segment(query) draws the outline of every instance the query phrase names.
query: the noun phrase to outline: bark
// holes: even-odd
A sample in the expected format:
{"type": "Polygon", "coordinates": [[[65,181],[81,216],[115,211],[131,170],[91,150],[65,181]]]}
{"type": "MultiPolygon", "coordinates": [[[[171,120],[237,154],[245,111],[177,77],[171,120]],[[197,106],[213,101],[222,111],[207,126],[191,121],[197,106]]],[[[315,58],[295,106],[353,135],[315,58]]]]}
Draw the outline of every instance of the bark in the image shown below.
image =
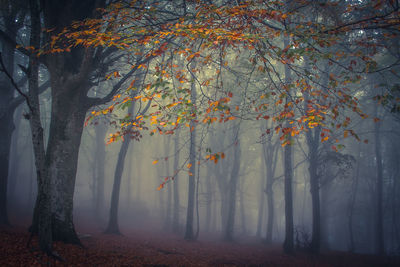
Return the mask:
{"type": "MultiPolygon", "coordinates": [[[[39,237],[39,243],[40,249],[50,255],[52,255],[52,244],[53,240],[52,231],[51,208],[51,183],[48,171],[46,158],[45,157],[45,146],[43,130],[40,119],[39,91],[38,86],[39,62],[35,56],[31,54],[29,61],[30,71],[28,75],[29,85],[29,97],[31,110],[30,111],[30,120],[31,134],[35,158],[35,162],[38,186],[38,192],[35,209],[34,218],[37,222],[36,229],[31,229],[32,234],[37,231],[39,237]]],[[[30,46],[38,47],[40,42],[40,19],[39,6],[35,0],[30,0],[31,20],[32,27],[30,41],[30,46]]]]}
{"type": "MultiPolygon", "coordinates": [[[[63,241],[67,243],[80,244],[74,228],[73,219],[73,197],[74,193],[79,150],[85,117],[87,109],[72,107],[70,103],[78,103],[81,101],[73,96],[68,102],[68,96],[63,94],[57,95],[53,92],[52,101],[52,114],[50,126],[49,142],[47,147],[46,160],[49,164],[49,173],[52,183],[52,198],[53,206],[52,210],[53,230],[53,235],[55,240],[63,241]]],[[[76,90],[76,88],[66,86],[65,92],[76,90]]]]}

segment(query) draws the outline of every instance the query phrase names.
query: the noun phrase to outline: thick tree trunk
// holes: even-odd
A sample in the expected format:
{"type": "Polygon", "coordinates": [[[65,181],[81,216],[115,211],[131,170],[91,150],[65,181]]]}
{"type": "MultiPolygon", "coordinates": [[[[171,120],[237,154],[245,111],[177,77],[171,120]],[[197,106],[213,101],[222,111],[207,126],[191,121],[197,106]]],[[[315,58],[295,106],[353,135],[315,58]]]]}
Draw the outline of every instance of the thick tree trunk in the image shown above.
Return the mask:
{"type": "MultiPolygon", "coordinates": [[[[79,151],[80,144],[86,110],[69,111],[70,113],[61,107],[53,107],[52,121],[50,127],[50,134],[46,160],[49,162],[49,173],[52,184],[52,199],[53,205],[52,209],[53,235],[54,240],[62,241],[68,243],[81,244],[76,234],[73,222],[73,200],[79,151]]],[[[76,103],[80,101],[72,101],[76,103]]]]}

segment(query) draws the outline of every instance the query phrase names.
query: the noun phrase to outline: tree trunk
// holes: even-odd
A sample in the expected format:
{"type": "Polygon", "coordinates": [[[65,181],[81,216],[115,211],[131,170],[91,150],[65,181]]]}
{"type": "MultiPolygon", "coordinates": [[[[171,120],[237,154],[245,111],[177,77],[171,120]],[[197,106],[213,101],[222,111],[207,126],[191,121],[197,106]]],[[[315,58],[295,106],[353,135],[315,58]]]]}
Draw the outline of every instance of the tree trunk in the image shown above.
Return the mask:
{"type": "MultiPolygon", "coordinates": [[[[293,216],[293,198],[292,185],[293,175],[292,152],[292,139],[289,135],[288,139],[289,143],[284,148],[284,181],[285,215],[285,238],[284,242],[283,247],[285,253],[290,254],[294,253],[294,241],[293,216]]],[[[284,67],[285,73],[285,82],[287,86],[291,80],[291,76],[290,69],[286,63],[284,67]]],[[[287,47],[289,44],[289,37],[284,37],[284,47],[287,47]]]]}
{"type": "Polygon", "coordinates": [[[175,155],[173,168],[174,174],[175,174],[173,184],[173,211],[172,228],[174,233],[178,233],[179,231],[180,204],[179,189],[179,183],[178,185],[179,180],[178,176],[179,156],[179,130],[177,130],[175,134],[176,135],[174,141],[174,147],[175,155]]]}
{"type": "MultiPolygon", "coordinates": [[[[166,215],[165,220],[164,227],[166,230],[170,230],[172,225],[172,188],[169,187],[165,189],[167,190],[166,215]]],[[[164,137],[168,139],[163,141],[165,142],[165,148],[164,153],[168,153],[166,152],[169,151],[170,141],[170,136],[166,137],[164,137]]],[[[165,172],[169,177],[170,173],[170,161],[168,160],[166,161],[165,162],[165,172]]]]}
{"type": "Polygon", "coordinates": [[[104,183],[105,175],[104,177],[105,159],[106,154],[105,149],[105,138],[107,131],[107,127],[104,125],[97,125],[95,130],[96,140],[96,150],[95,154],[96,168],[95,172],[96,174],[96,185],[95,209],[98,219],[102,218],[102,216],[104,209],[104,183]]]}
{"type": "Polygon", "coordinates": [[[235,132],[236,136],[235,135],[234,158],[233,165],[230,176],[229,188],[228,201],[228,211],[224,237],[224,241],[233,241],[234,225],[235,221],[236,203],[236,194],[240,168],[240,154],[241,156],[240,142],[238,137],[239,133],[239,126],[236,126],[235,132]]]}
{"type": "MultiPolygon", "coordinates": [[[[259,239],[262,235],[262,230],[264,213],[265,205],[265,193],[266,195],[265,188],[265,175],[266,177],[265,170],[265,166],[261,166],[262,170],[261,174],[260,187],[260,194],[258,204],[259,205],[258,210],[258,217],[257,224],[256,237],[259,237],[259,239]]],[[[263,164],[263,162],[260,163],[263,164]]]]}
{"type": "MultiPolygon", "coordinates": [[[[86,110],[69,111],[61,105],[53,106],[53,111],[52,120],[50,126],[49,144],[47,150],[46,159],[49,164],[49,172],[50,178],[53,184],[52,187],[53,192],[52,197],[53,206],[52,210],[53,230],[53,236],[54,240],[62,241],[67,243],[80,244],[74,228],[73,219],[73,200],[79,151],[82,132],[85,118],[86,110]]],[[[53,97],[53,103],[57,103],[57,97],[53,97]]],[[[66,101],[62,101],[68,105],[72,105],[66,101]]],[[[70,101],[75,103],[80,101],[70,101]]]]}
{"type": "Polygon", "coordinates": [[[273,235],[274,210],[274,198],[273,191],[274,177],[277,164],[277,159],[278,145],[277,140],[273,145],[272,140],[272,135],[269,135],[267,139],[262,145],[263,153],[264,165],[266,169],[266,173],[265,177],[266,179],[264,191],[267,196],[267,222],[266,239],[266,243],[271,243],[273,235]]]}
{"type": "Polygon", "coordinates": [[[320,185],[319,178],[317,173],[318,163],[318,154],[319,140],[321,129],[319,126],[313,129],[309,129],[306,133],[306,138],[308,146],[309,152],[308,151],[309,163],[310,189],[312,201],[312,234],[310,247],[310,251],[313,253],[318,254],[320,250],[320,237],[321,239],[320,230],[320,191],[319,189],[320,185]]]}
{"type": "Polygon", "coordinates": [[[355,176],[352,183],[350,197],[349,201],[348,220],[349,241],[349,252],[353,253],[355,249],[354,233],[353,228],[353,220],[355,205],[358,188],[358,184],[360,169],[361,151],[361,147],[359,144],[359,150],[357,154],[357,167],[355,176]]]}
{"type": "MultiPolygon", "coordinates": [[[[195,195],[195,175],[196,167],[195,169],[196,163],[196,139],[195,122],[191,119],[190,126],[190,137],[189,160],[190,165],[189,171],[188,196],[187,217],[185,234],[184,238],[187,240],[194,240],[195,238],[193,228],[194,213],[195,195]]],[[[191,101],[195,106],[196,102],[196,89],[194,81],[191,88],[191,101]]],[[[192,66],[193,69],[196,66],[192,66]]]]}
{"type": "Polygon", "coordinates": [[[125,159],[129,146],[131,138],[127,137],[123,142],[119,151],[117,163],[114,176],[114,180],[112,193],[109,218],[109,222],[107,227],[104,233],[116,234],[120,234],[118,222],[118,212],[119,202],[120,188],[124,167],[125,159]]]}
{"type": "Polygon", "coordinates": [[[384,250],[384,243],[383,220],[383,172],[380,137],[380,122],[375,122],[374,128],[375,128],[374,136],[375,138],[375,154],[377,167],[376,190],[376,203],[375,226],[375,251],[377,255],[384,255],[385,251],[384,250]]]}
{"type": "MultiPolygon", "coordinates": [[[[9,222],[7,208],[7,193],[9,174],[9,165],[12,134],[15,128],[13,117],[16,106],[9,105],[14,98],[15,89],[12,84],[9,77],[3,74],[0,81],[0,225],[9,225],[9,222]]],[[[11,77],[13,77],[14,69],[14,57],[15,59],[14,50],[15,48],[7,43],[2,43],[2,51],[1,56],[6,70],[11,77]]],[[[5,18],[6,32],[9,37],[15,42],[17,30],[15,23],[15,13],[14,16],[7,14],[9,18],[5,18]]]]}
{"type": "Polygon", "coordinates": [[[212,177],[211,173],[210,168],[207,168],[206,187],[206,215],[205,230],[208,232],[210,232],[211,228],[212,211],[213,193],[212,183],[211,178],[212,177]]]}
{"type": "MultiPolygon", "coordinates": [[[[31,134],[35,158],[35,162],[38,185],[38,192],[33,219],[35,223],[33,225],[30,230],[32,234],[38,233],[39,237],[39,245],[41,250],[48,254],[52,254],[52,248],[53,236],[52,232],[51,207],[52,199],[51,182],[48,171],[48,161],[46,160],[44,135],[41,123],[40,116],[39,89],[38,86],[39,63],[33,54],[29,58],[30,71],[28,75],[29,81],[29,90],[28,95],[30,103],[30,120],[31,134]]],[[[30,39],[30,45],[34,47],[38,47],[40,42],[40,13],[38,5],[35,0],[30,0],[31,22],[32,27],[30,39]]]]}
{"type": "Polygon", "coordinates": [[[8,185],[9,163],[9,158],[11,146],[11,142],[12,134],[14,127],[12,111],[7,110],[7,112],[3,114],[2,118],[0,120],[0,225],[9,225],[9,222],[7,208],[7,191],[8,185]]]}

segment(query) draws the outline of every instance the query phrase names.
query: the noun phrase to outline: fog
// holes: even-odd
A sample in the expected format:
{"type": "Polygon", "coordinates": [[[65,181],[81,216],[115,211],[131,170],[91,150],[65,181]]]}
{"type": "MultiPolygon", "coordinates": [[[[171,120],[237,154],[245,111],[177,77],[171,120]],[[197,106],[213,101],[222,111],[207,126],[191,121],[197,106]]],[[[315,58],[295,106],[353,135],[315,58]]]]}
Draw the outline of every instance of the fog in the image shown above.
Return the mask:
{"type": "Polygon", "coordinates": [[[215,244],[256,244],[265,248],[281,248],[284,254],[344,252],[396,257],[400,255],[400,150],[399,3],[394,1],[279,1],[272,3],[261,1],[170,1],[72,1],[58,5],[50,1],[4,1],[0,8],[1,73],[0,118],[0,226],[20,226],[31,233],[28,248],[33,236],[37,237],[40,250],[59,260],[53,249],[54,242],[82,245],[83,236],[130,236],[138,232],[157,233],[168,243],[172,235],[180,241],[211,241],[215,244]]]}
{"type": "MultiPolygon", "coordinates": [[[[185,229],[187,202],[189,144],[190,132],[187,127],[181,127],[178,137],[171,135],[165,136],[144,134],[140,141],[134,140],[130,143],[123,172],[119,200],[118,222],[122,233],[134,229],[174,231],[182,236],[185,229]],[[174,194],[179,195],[178,214],[178,224],[173,226],[174,194]],[[177,173],[174,180],[169,180],[160,191],[156,189],[168,178],[177,173]],[[178,192],[174,191],[174,184],[178,184],[178,192]],[[176,163],[179,169],[173,168],[176,163]]],[[[321,247],[325,249],[374,253],[374,209],[376,198],[376,145],[374,139],[374,121],[360,122],[354,129],[366,143],[351,139],[345,140],[343,149],[336,153],[329,144],[322,144],[319,151],[321,214],[321,247]],[[351,246],[350,235],[353,240],[351,246]]],[[[235,195],[236,209],[234,221],[233,240],[239,240],[246,236],[255,236],[261,240],[265,239],[267,234],[268,214],[266,183],[267,169],[263,150],[274,149],[268,166],[273,168],[273,200],[272,243],[281,243],[285,235],[283,151],[278,134],[262,135],[265,122],[251,121],[241,121],[238,137],[240,141],[240,155],[237,187],[235,195]]],[[[96,136],[103,131],[106,136],[114,130],[107,121],[85,126],[81,144],[74,197],[74,220],[77,225],[89,224],[96,229],[105,230],[109,219],[110,203],[116,165],[122,140],[106,145],[107,137],[99,140],[96,136]],[[99,189],[99,172],[104,172],[104,189],[99,189]],[[104,164],[99,164],[99,153],[103,153],[104,164]]],[[[195,130],[203,140],[196,146],[203,151],[207,148],[224,152],[225,157],[217,162],[205,160],[201,154],[195,159],[202,162],[196,168],[196,197],[194,229],[199,229],[199,239],[212,237],[216,240],[224,240],[224,216],[228,208],[226,200],[234,162],[235,138],[232,133],[234,124],[210,126],[206,135],[202,129],[195,130]]],[[[26,120],[20,118],[13,139],[10,167],[13,179],[9,182],[8,199],[13,220],[29,223],[37,190],[35,181],[32,146],[29,141],[29,126],[26,120]]],[[[397,253],[399,244],[398,233],[398,193],[399,149],[397,119],[388,115],[380,125],[380,139],[384,177],[384,223],[385,247],[388,253],[397,253]]],[[[304,135],[299,135],[293,146],[293,190],[295,241],[298,246],[306,246],[311,240],[312,218],[312,208],[310,192],[308,150],[304,135]]]]}

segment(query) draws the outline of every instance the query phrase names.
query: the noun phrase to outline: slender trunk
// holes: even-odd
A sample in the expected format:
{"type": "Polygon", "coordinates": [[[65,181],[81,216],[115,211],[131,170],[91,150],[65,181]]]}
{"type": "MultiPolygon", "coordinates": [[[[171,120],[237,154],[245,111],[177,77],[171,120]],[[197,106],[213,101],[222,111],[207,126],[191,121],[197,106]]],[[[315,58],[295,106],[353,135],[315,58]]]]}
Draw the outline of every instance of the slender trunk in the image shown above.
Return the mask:
{"type": "Polygon", "coordinates": [[[265,166],[262,161],[262,163],[260,164],[264,165],[260,168],[262,168],[262,172],[260,183],[260,194],[258,204],[258,217],[256,235],[257,237],[261,237],[262,235],[262,229],[264,213],[265,205],[265,193],[266,195],[265,188],[265,179],[264,179],[266,175],[265,172],[265,166]]]}
{"type": "MultiPolygon", "coordinates": [[[[9,225],[7,206],[7,193],[9,174],[9,166],[10,154],[12,138],[12,134],[15,128],[13,118],[15,107],[10,107],[9,105],[12,101],[14,97],[14,89],[9,78],[4,75],[2,75],[0,83],[0,225],[9,225]]],[[[12,78],[14,71],[14,48],[7,44],[2,44],[2,59],[6,70],[12,78]]],[[[12,32],[12,27],[6,30],[6,32],[11,39],[15,40],[16,36],[16,32],[12,32]]]]}
{"type": "Polygon", "coordinates": [[[293,235],[294,231],[293,226],[293,210],[292,187],[292,182],[293,178],[292,173],[292,149],[291,145],[286,145],[284,149],[284,177],[285,175],[284,184],[285,206],[285,238],[283,246],[285,253],[290,254],[294,252],[294,242],[293,235]]]}
{"type": "Polygon", "coordinates": [[[354,236],[353,227],[353,220],[355,204],[357,193],[358,188],[358,184],[360,169],[360,165],[361,155],[360,151],[361,147],[359,145],[359,149],[357,159],[357,167],[355,176],[352,183],[351,192],[349,203],[348,217],[348,221],[349,241],[349,252],[354,252],[355,248],[354,236]]]}
{"type": "Polygon", "coordinates": [[[266,239],[266,243],[270,243],[272,242],[273,234],[274,211],[274,204],[273,187],[272,189],[273,184],[272,183],[268,183],[266,188],[267,200],[268,213],[267,214],[268,218],[267,219],[267,224],[266,239]]]}
{"type": "Polygon", "coordinates": [[[264,162],[266,169],[266,180],[265,193],[267,196],[267,222],[266,239],[266,243],[272,243],[273,232],[274,212],[274,205],[275,207],[274,201],[273,188],[275,171],[277,164],[277,144],[272,145],[272,136],[268,138],[268,143],[263,143],[263,154],[264,162]]]}
{"type": "Polygon", "coordinates": [[[380,122],[376,122],[374,126],[375,130],[375,154],[377,167],[376,190],[376,204],[375,227],[375,245],[376,243],[375,250],[376,254],[380,255],[384,255],[385,251],[384,250],[383,213],[383,169],[380,138],[380,122]]]}
{"type": "MultiPolygon", "coordinates": [[[[294,251],[294,243],[293,211],[293,198],[292,185],[293,175],[292,152],[292,138],[289,136],[287,141],[290,142],[284,148],[284,185],[285,207],[285,238],[283,246],[284,252],[291,255],[294,251]]],[[[287,86],[290,82],[291,76],[290,69],[286,63],[284,67],[285,71],[285,82],[287,86]]],[[[289,44],[289,37],[284,37],[284,47],[287,47],[289,44]]]]}
{"type": "Polygon", "coordinates": [[[174,142],[174,147],[175,155],[173,169],[175,176],[174,175],[173,188],[174,193],[173,196],[173,217],[172,221],[173,227],[173,232],[178,233],[179,231],[180,204],[179,191],[179,180],[177,170],[178,172],[179,160],[179,130],[177,130],[176,135],[174,142]]]}
{"type": "MultiPolygon", "coordinates": [[[[114,180],[112,192],[108,225],[104,233],[116,234],[120,234],[118,222],[118,215],[120,192],[121,182],[127,153],[129,148],[129,145],[132,139],[130,134],[127,134],[120,148],[114,174],[114,180]]],[[[135,110],[135,102],[132,102],[130,107],[128,108],[128,112],[132,117],[135,110]]],[[[143,78],[141,73],[136,75],[137,81],[135,82],[135,86],[141,83],[143,78]]],[[[142,112],[142,115],[149,108],[150,102],[149,102],[142,112]]],[[[135,91],[132,97],[136,96],[139,91],[135,91]]],[[[131,126],[128,130],[128,133],[132,128],[131,126]]]]}
{"type": "MultiPolygon", "coordinates": [[[[167,187],[167,200],[166,204],[167,204],[166,210],[165,225],[165,229],[170,230],[172,225],[172,189],[171,187],[167,187]]],[[[168,150],[169,152],[170,140],[170,136],[166,137],[168,138],[165,142],[165,154],[168,150]]],[[[165,169],[165,173],[168,175],[170,175],[170,162],[168,161],[165,162],[166,166],[165,169]]]]}
{"type": "Polygon", "coordinates": [[[246,214],[245,209],[244,194],[243,185],[242,188],[240,190],[240,206],[241,218],[242,234],[246,234],[246,214]]]}
{"type": "MultiPolygon", "coordinates": [[[[9,164],[9,158],[11,146],[11,139],[14,126],[12,114],[9,114],[9,110],[0,120],[0,181],[0,225],[9,225],[9,222],[7,208],[7,190],[8,186],[9,164]]],[[[15,177],[12,178],[15,179],[15,177]]]]}
{"type": "Polygon", "coordinates": [[[96,177],[96,188],[95,207],[96,215],[99,220],[102,216],[104,209],[104,182],[105,154],[106,156],[105,147],[105,139],[107,128],[105,125],[97,125],[95,130],[96,148],[95,156],[96,166],[96,171],[95,169],[96,177]]]}
{"type": "Polygon", "coordinates": [[[16,109],[14,118],[15,122],[15,129],[12,138],[11,146],[13,150],[12,150],[10,154],[9,175],[8,182],[9,180],[7,192],[8,194],[8,199],[14,199],[18,198],[15,191],[17,184],[17,179],[19,174],[20,162],[20,158],[23,153],[27,153],[25,149],[21,152],[19,148],[29,146],[31,145],[31,140],[26,140],[24,144],[18,145],[19,141],[20,133],[21,122],[23,118],[22,114],[23,108],[20,107],[16,109]]]}
{"type": "Polygon", "coordinates": [[[118,222],[118,214],[119,202],[120,188],[124,167],[125,159],[129,146],[131,140],[128,136],[123,142],[119,151],[117,163],[114,176],[114,180],[112,193],[108,225],[105,231],[107,233],[116,234],[120,234],[118,222]]]}
{"type": "Polygon", "coordinates": [[[310,189],[312,201],[312,235],[311,240],[310,249],[312,253],[318,254],[320,250],[320,213],[320,201],[319,178],[317,173],[318,163],[318,154],[319,140],[321,128],[319,126],[313,129],[309,129],[306,135],[307,142],[309,151],[308,153],[309,157],[309,165],[310,189]]]}
{"type": "Polygon", "coordinates": [[[236,203],[236,197],[237,185],[239,176],[240,164],[240,154],[241,156],[240,142],[238,138],[239,130],[239,126],[237,126],[235,139],[236,141],[234,148],[234,158],[233,167],[231,171],[229,186],[228,203],[228,211],[225,231],[224,238],[225,241],[233,241],[234,225],[235,221],[236,203]]]}
{"type": "MultiPolygon", "coordinates": [[[[52,209],[51,182],[48,171],[48,163],[45,157],[45,148],[44,135],[40,117],[40,110],[38,86],[39,72],[39,63],[34,55],[31,55],[29,59],[30,73],[28,74],[29,82],[29,90],[28,95],[31,107],[30,114],[30,120],[31,134],[35,158],[35,162],[38,185],[38,192],[33,220],[35,221],[32,225],[37,227],[30,229],[32,233],[38,233],[40,249],[48,254],[52,254],[52,245],[53,239],[51,213],[52,209]]],[[[40,17],[39,8],[35,0],[30,0],[31,19],[32,31],[31,29],[30,45],[34,47],[39,47],[40,39],[40,17]]]]}
{"type": "Polygon", "coordinates": [[[213,195],[213,191],[211,177],[211,173],[210,168],[207,168],[206,187],[206,217],[205,230],[208,232],[210,232],[210,228],[212,216],[212,209],[213,195]]]}
{"type": "MultiPolygon", "coordinates": [[[[195,149],[196,143],[196,139],[195,122],[192,120],[190,123],[190,140],[189,163],[191,164],[189,170],[188,196],[187,217],[185,234],[184,238],[187,240],[194,240],[195,236],[194,237],[193,226],[194,213],[195,195],[195,171],[196,171],[195,167],[196,153],[195,149]]],[[[191,101],[195,106],[196,102],[196,89],[195,84],[193,81],[191,91],[191,101]]],[[[194,67],[196,66],[191,66],[194,67]]]]}

